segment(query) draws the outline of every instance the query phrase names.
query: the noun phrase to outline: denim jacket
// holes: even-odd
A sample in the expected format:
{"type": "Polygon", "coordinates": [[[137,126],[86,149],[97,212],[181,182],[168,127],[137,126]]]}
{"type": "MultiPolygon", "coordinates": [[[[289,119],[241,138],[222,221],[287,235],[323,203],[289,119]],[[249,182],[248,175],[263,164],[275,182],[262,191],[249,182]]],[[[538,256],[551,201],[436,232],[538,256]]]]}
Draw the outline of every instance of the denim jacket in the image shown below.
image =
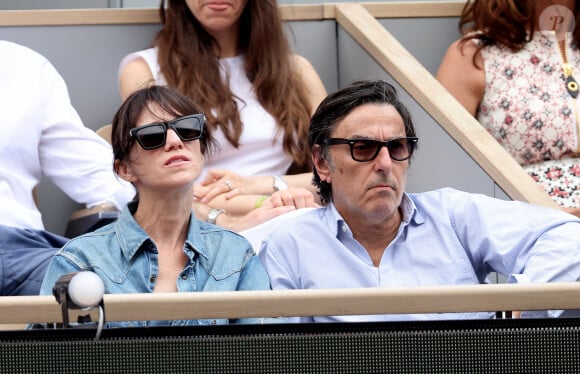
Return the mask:
{"type": "MultiPolygon", "coordinates": [[[[154,242],[134,219],[131,212],[136,208],[133,203],[123,209],[118,220],[95,231],[70,240],[65,246],[56,253],[49,266],[40,291],[40,295],[51,295],[53,286],[59,277],[67,273],[85,270],[93,271],[103,279],[106,294],[125,293],[149,293],[153,291],[159,269],[158,252],[154,242]]],[[[192,215],[190,219],[187,238],[183,249],[189,260],[177,280],[178,292],[231,291],[238,290],[270,290],[270,285],[267,273],[247,240],[240,235],[220,227],[196,220],[192,215]]],[[[169,325],[173,326],[205,324],[226,324],[232,321],[225,319],[210,320],[140,321],[109,322],[106,327],[115,327],[169,325]]],[[[258,323],[261,319],[240,319],[232,322],[241,323],[258,323]]]]}

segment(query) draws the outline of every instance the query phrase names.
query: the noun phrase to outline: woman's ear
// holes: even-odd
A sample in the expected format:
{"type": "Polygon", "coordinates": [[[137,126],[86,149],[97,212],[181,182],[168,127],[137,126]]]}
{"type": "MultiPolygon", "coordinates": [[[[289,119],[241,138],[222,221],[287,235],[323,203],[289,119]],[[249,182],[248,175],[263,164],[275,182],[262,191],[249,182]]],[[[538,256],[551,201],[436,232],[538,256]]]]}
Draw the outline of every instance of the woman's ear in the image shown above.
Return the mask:
{"type": "Polygon", "coordinates": [[[312,162],[321,180],[330,183],[331,181],[330,173],[331,169],[328,161],[324,155],[324,151],[319,145],[315,145],[311,154],[312,162]]]}
{"type": "Polygon", "coordinates": [[[126,160],[115,160],[114,163],[114,169],[119,176],[120,177],[124,180],[128,182],[134,183],[136,182],[138,178],[134,175],[130,166],[127,162],[126,160]]]}

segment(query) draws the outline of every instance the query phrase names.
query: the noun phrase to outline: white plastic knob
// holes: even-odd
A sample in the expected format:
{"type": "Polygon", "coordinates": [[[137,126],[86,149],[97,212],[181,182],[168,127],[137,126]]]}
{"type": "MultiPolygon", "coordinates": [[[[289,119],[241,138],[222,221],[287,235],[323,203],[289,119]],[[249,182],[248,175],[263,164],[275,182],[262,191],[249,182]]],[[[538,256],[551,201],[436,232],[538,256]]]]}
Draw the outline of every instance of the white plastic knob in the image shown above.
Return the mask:
{"type": "Polygon", "coordinates": [[[70,281],[68,288],[68,293],[71,301],[81,308],[86,308],[93,307],[99,304],[103,297],[105,289],[103,281],[96,273],[88,271],[82,271],[75,275],[70,281]]]}

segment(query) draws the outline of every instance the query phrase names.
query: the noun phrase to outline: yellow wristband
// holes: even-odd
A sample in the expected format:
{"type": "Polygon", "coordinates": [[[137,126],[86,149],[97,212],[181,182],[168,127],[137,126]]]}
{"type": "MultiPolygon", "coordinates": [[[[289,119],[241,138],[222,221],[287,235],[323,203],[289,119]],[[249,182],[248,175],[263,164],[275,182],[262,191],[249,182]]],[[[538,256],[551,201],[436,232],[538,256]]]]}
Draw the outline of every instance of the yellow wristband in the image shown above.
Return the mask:
{"type": "Polygon", "coordinates": [[[269,196],[261,195],[257,200],[254,206],[254,209],[256,209],[262,206],[263,203],[268,197],[269,196]]]}

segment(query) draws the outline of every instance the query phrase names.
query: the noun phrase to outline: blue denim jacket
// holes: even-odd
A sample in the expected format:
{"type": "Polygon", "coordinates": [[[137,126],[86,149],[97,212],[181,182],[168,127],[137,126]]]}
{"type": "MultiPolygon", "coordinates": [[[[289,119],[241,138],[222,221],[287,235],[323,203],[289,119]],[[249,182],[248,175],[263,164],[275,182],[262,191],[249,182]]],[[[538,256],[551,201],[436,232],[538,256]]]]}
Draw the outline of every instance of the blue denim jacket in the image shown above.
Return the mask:
{"type": "MultiPolygon", "coordinates": [[[[58,278],[67,273],[85,270],[93,271],[101,277],[105,286],[105,293],[113,294],[122,293],[149,293],[153,291],[159,267],[157,246],[134,219],[131,213],[134,209],[133,203],[124,208],[118,220],[93,232],[72,239],[60,250],[56,253],[49,266],[40,291],[40,295],[51,295],[53,286],[58,278]]],[[[243,290],[270,290],[270,285],[267,273],[247,240],[243,237],[226,229],[197,220],[191,215],[184,251],[188,258],[188,262],[177,280],[178,292],[226,291],[243,290]]],[[[224,324],[232,322],[226,319],[208,320],[144,321],[108,322],[107,327],[171,325],[224,324]]],[[[261,319],[238,319],[235,323],[258,323],[261,319]]]]}

